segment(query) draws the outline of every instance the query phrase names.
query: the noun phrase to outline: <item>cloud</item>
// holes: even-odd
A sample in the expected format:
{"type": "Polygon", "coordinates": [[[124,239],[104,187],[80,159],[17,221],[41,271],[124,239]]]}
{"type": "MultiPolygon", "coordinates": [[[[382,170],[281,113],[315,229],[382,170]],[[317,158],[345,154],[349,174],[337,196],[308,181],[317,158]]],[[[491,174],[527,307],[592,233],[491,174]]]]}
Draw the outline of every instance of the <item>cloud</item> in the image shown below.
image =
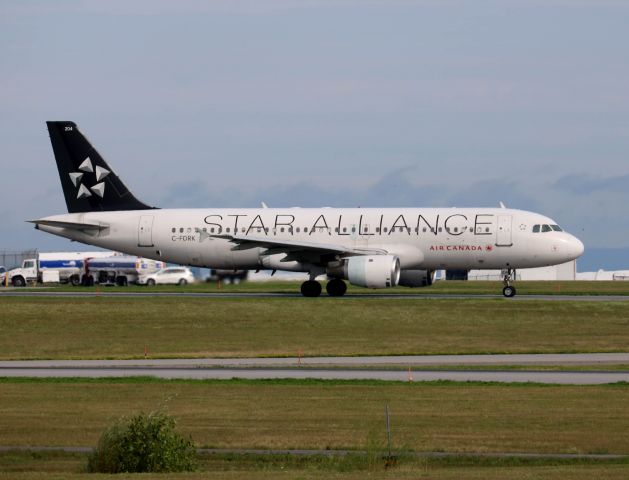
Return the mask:
{"type": "Polygon", "coordinates": [[[362,188],[343,187],[338,185],[324,186],[308,181],[302,181],[292,184],[262,186],[253,190],[245,190],[234,188],[213,189],[206,183],[200,180],[172,183],[166,189],[166,193],[158,199],[159,206],[167,208],[186,207],[257,207],[263,201],[271,207],[283,208],[297,206],[306,208],[327,206],[332,207],[414,207],[437,206],[444,197],[442,186],[416,184],[408,178],[414,167],[404,167],[388,173],[374,183],[362,188]]]}
{"type": "Polygon", "coordinates": [[[571,174],[559,178],[553,186],[559,189],[576,195],[589,194],[597,192],[617,192],[625,194],[629,194],[629,174],[609,177],[598,177],[582,174],[571,174]]]}
{"type": "Polygon", "coordinates": [[[498,179],[485,180],[473,183],[455,193],[449,197],[452,206],[463,207],[499,207],[499,202],[503,202],[508,208],[513,208],[536,211],[543,210],[533,191],[529,194],[525,189],[527,188],[520,182],[504,178],[498,179]]]}

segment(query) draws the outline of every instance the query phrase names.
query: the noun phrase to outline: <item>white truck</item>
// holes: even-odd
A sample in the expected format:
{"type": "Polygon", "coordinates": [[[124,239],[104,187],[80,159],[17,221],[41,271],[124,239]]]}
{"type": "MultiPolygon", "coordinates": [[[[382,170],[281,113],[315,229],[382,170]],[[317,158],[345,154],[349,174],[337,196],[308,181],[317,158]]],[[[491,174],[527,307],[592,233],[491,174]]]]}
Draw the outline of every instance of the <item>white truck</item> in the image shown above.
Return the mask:
{"type": "Polygon", "coordinates": [[[53,282],[79,284],[83,269],[83,263],[85,258],[109,257],[115,254],[115,252],[109,251],[98,251],[94,252],[53,252],[39,253],[36,258],[32,258],[23,260],[22,266],[8,271],[8,281],[14,286],[24,286],[28,283],[44,283],[53,282]]]}
{"type": "Polygon", "coordinates": [[[59,252],[39,253],[37,258],[25,259],[21,267],[10,270],[7,274],[9,283],[17,287],[24,286],[28,283],[48,283],[52,282],[67,283],[74,285],[91,285],[101,280],[105,283],[115,283],[119,285],[125,285],[136,280],[140,273],[151,273],[163,267],[164,263],[135,257],[128,257],[112,251],[100,251],[96,252],[59,252]]]}

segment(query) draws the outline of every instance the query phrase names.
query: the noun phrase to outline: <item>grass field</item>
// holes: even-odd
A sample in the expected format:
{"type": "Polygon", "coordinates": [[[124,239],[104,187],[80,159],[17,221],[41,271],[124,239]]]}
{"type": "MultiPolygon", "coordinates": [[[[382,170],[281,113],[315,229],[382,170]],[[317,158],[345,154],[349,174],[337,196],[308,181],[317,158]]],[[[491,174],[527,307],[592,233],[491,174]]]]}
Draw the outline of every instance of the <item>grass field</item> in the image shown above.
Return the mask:
{"type": "MultiPolygon", "coordinates": [[[[260,292],[300,294],[300,282],[290,281],[267,281],[265,282],[245,282],[235,285],[222,282],[220,286],[215,282],[202,282],[184,287],[163,285],[157,286],[99,287],[111,291],[164,292],[230,292],[235,293],[260,292]]],[[[551,295],[561,294],[578,295],[629,295],[629,282],[615,281],[518,281],[514,283],[517,289],[518,295],[542,294],[551,295]]],[[[393,293],[398,294],[423,294],[427,295],[456,294],[501,295],[503,286],[501,281],[440,281],[427,288],[413,288],[399,287],[386,289],[374,290],[348,285],[348,293],[369,295],[374,293],[383,294],[393,293]]],[[[51,290],[62,291],[91,291],[96,292],[98,287],[74,287],[65,285],[46,287],[51,290]]]]}
{"type": "Polygon", "coordinates": [[[95,296],[86,298],[34,298],[0,297],[0,359],[123,358],[143,357],[146,345],[151,357],[256,356],[281,356],[489,353],[562,352],[605,352],[626,351],[629,344],[629,302],[603,302],[537,301],[515,302],[502,299],[342,299],[273,298],[269,299],[187,298],[116,298],[95,296]]]}
{"type": "Polygon", "coordinates": [[[299,448],[364,450],[373,440],[385,442],[384,407],[390,405],[393,448],[420,451],[578,453],[629,453],[628,423],[629,384],[587,387],[458,383],[445,382],[418,384],[373,382],[262,381],[161,381],[145,379],[105,380],[5,380],[0,381],[0,445],[29,446],[94,446],[101,431],[117,417],[165,407],[176,418],[183,433],[191,435],[197,446],[223,448],[299,448]]]}
{"type": "MultiPolygon", "coordinates": [[[[379,479],[413,479],[422,478],[447,480],[460,479],[479,479],[488,480],[501,479],[526,480],[541,478],[553,480],[589,480],[593,478],[626,479],[629,474],[629,465],[623,462],[528,461],[517,460],[423,459],[415,460],[405,459],[392,469],[386,471],[382,466],[382,462],[370,462],[364,458],[335,459],[321,458],[301,458],[286,456],[255,456],[219,455],[221,456],[199,456],[199,468],[197,472],[182,474],[168,474],[167,478],[191,480],[211,479],[218,480],[259,480],[271,478],[311,480],[329,479],[362,480],[366,478],[379,479]]],[[[135,474],[98,475],[85,473],[86,456],[81,454],[8,452],[0,455],[0,477],[20,480],[47,479],[68,479],[85,480],[107,478],[122,480],[141,478],[145,480],[164,479],[164,474],[135,474]]]]}

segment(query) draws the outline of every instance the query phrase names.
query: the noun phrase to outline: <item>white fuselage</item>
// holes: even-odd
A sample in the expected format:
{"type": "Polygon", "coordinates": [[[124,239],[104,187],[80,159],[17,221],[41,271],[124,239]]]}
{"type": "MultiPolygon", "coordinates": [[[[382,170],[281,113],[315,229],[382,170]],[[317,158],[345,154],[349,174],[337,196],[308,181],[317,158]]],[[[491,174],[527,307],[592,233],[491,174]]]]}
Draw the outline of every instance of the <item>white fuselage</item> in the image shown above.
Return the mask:
{"type": "Polygon", "coordinates": [[[286,208],[279,209],[262,208],[258,209],[162,209],[135,211],[92,212],[51,216],[44,219],[65,222],[100,224],[104,227],[99,231],[82,231],[66,228],[38,225],[40,230],[89,244],[130,254],[174,263],[221,269],[272,269],[311,272],[317,261],[292,260],[286,251],[276,253],[267,247],[240,248],[227,238],[220,238],[215,235],[246,237],[296,243],[328,244],[356,249],[375,250],[398,256],[401,269],[471,269],[528,268],[559,264],[575,259],[583,253],[583,245],[577,238],[563,231],[533,232],[534,225],[555,225],[554,221],[544,216],[526,211],[498,208],[286,208]]]}

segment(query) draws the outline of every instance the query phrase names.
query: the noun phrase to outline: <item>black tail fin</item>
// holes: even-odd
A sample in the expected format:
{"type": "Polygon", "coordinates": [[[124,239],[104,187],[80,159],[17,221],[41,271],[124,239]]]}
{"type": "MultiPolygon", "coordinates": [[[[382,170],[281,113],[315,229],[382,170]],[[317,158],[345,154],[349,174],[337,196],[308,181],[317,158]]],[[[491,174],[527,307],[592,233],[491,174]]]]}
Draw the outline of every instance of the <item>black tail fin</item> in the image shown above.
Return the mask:
{"type": "Polygon", "coordinates": [[[96,211],[142,210],[153,208],[136,199],[96,150],[79,130],[75,123],[67,121],[48,121],[47,124],[65,198],[69,213],[96,211]]]}

